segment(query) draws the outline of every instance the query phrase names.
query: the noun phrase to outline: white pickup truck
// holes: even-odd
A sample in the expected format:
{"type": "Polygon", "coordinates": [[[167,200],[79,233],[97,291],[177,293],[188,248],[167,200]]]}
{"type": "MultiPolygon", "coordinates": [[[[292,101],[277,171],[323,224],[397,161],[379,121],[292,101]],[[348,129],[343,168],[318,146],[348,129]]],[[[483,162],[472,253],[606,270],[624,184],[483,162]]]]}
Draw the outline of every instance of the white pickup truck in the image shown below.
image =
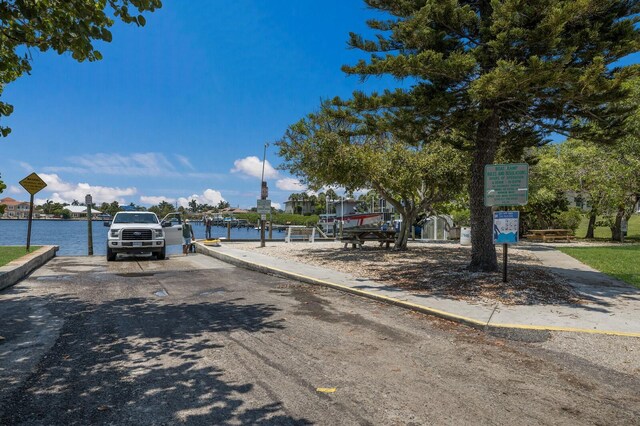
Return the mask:
{"type": "Polygon", "coordinates": [[[107,239],[107,261],[115,261],[118,253],[138,254],[143,253],[154,253],[159,261],[166,258],[166,245],[181,245],[183,240],[182,235],[182,220],[179,213],[172,213],[168,215],[160,222],[154,212],[127,211],[116,213],[111,221],[105,223],[109,228],[107,239]]]}

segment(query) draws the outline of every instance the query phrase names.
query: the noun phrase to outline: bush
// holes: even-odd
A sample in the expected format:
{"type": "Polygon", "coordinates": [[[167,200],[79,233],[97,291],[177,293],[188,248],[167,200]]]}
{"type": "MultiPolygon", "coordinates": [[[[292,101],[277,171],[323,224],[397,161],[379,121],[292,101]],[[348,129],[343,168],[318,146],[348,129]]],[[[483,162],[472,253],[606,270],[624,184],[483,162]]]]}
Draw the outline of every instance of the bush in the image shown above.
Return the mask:
{"type": "Polygon", "coordinates": [[[553,217],[554,221],[554,225],[559,228],[567,229],[571,229],[574,233],[579,226],[582,220],[583,216],[582,211],[578,208],[571,208],[569,210],[557,213],[553,217]]]}
{"type": "Polygon", "coordinates": [[[454,226],[461,227],[470,227],[470,210],[466,209],[460,210],[452,210],[451,215],[454,225],[454,226]]]}
{"type": "MultiPolygon", "coordinates": [[[[288,225],[298,225],[313,226],[318,223],[319,219],[318,215],[305,216],[296,214],[278,213],[273,213],[272,218],[274,224],[288,225]]],[[[257,224],[260,219],[260,215],[256,213],[239,213],[235,215],[238,219],[245,219],[252,223],[257,224]]],[[[267,221],[271,217],[267,214],[267,221]]]]}

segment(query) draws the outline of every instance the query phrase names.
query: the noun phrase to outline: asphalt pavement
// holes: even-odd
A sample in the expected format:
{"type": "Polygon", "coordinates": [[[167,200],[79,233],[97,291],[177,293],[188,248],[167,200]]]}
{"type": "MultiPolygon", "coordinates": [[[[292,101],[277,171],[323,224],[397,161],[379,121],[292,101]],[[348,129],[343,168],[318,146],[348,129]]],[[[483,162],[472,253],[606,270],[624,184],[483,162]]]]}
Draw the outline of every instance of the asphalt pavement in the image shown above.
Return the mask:
{"type": "Polygon", "coordinates": [[[638,338],[611,336],[586,336],[594,341],[565,340],[566,333],[522,330],[518,338],[496,336],[430,316],[331,289],[241,269],[203,255],[173,256],[164,262],[135,257],[107,263],[103,257],[57,257],[16,286],[0,292],[1,335],[6,339],[0,343],[0,425],[132,424],[327,424],[640,424],[640,371],[638,338]],[[622,356],[614,365],[582,354],[594,348],[622,356]]]}
{"type": "MultiPolygon", "coordinates": [[[[200,252],[234,264],[266,273],[272,273],[314,284],[323,285],[383,301],[484,329],[507,332],[520,330],[559,331],[626,336],[640,338],[640,290],[606,275],[547,245],[538,244],[518,247],[534,252],[544,268],[558,275],[571,285],[582,302],[574,304],[547,304],[509,305],[494,301],[472,301],[429,295],[416,291],[412,291],[330,269],[278,258],[263,254],[255,250],[244,250],[238,245],[205,246],[201,241],[197,246],[200,252]]],[[[280,242],[271,244],[286,244],[280,242]]]]}

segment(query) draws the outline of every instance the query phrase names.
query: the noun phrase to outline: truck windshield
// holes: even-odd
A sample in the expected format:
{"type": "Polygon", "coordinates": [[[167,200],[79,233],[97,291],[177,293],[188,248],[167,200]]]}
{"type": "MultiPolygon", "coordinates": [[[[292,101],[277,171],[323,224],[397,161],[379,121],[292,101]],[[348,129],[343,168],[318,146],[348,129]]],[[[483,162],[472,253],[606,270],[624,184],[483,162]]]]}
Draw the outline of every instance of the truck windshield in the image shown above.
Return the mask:
{"type": "Polygon", "coordinates": [[[118,213],[115,217],[113,223],[123,224],[126,223],[135,223],[154,224],[158,223],[157,217],[153,214],[129,213],[118,213]]]}

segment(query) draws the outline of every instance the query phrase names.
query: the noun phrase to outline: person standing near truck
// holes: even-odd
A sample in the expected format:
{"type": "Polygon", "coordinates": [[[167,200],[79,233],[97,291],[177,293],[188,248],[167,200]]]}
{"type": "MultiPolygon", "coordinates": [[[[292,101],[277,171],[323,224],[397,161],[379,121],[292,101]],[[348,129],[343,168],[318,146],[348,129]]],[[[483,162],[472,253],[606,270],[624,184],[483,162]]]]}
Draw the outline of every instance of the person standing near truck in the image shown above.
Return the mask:
{"type": "Polygon", "coordinates": [[[191,225],[188,219],[184,222],[182,231],[183,239],[183,254],[186,256],[193,241],[195,241],[195,236],[191,225]]]}
{"type": "Polygon", "coordinates": [[[207,239],[211,239],[212,237],[211,235],[212,219],[210,216],[206,216],[203,220],[204,220],[205,228],[205,238],[207,239]]]}

